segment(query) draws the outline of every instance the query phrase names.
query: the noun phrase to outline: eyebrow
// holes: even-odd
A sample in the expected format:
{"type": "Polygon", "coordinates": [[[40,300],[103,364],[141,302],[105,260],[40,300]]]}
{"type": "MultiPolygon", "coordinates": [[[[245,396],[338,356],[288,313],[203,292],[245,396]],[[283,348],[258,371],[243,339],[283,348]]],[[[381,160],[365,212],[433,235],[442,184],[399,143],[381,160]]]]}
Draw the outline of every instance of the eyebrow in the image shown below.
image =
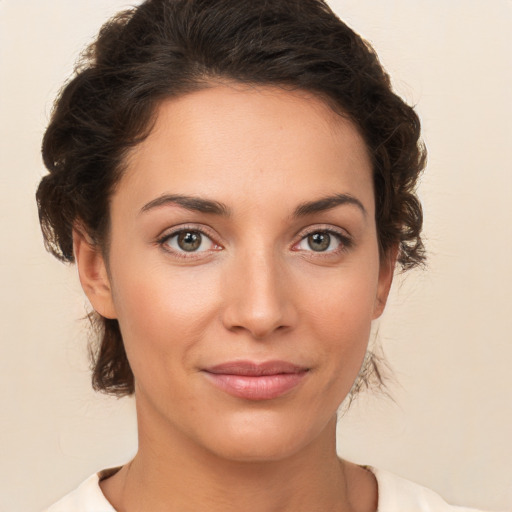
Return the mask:
{"type": "Polygon", "coordinates": [[[297,218],[306,216],[332,209],[340,205],[352,205],[357,207],[362,212],[365,217],[367,216],[367,211],[361,202],[356,198],[348,194],[334,194],[336,195],[329,196],[313,201],[301,203],[295,210],[293,216],[297,218]]]}
{"type": "Polygon", "coordinates": [[[168,205],[178,205],[187,210],[224,216],[230,216],[230,209],[224,204],[220,202],[197,197],[178,194],[165,194],[147,203],[141,208],[140,213],[143,213],[153,209],[168,205]]]}
{"type": "MultiPolygon", "coordinates": [[[[177,194],[165,194],[147,203],[141,208],[140,213],[143,213],[153,209],[169,205],[177,205],[188,210],[224,216],[230,216],[231,212],[229,208],[223,203],[216,201],[193,196],[177,194]]],[[[348,194],[335,194],[335,195],[324,197],[317,200],[305,202],[298,205],[294,211],[293,217],[298,218],[329,210],[341,205],[351,205],[356,206],[366,218],[367,211],[361,202],[356,198],[348,194]]]]}

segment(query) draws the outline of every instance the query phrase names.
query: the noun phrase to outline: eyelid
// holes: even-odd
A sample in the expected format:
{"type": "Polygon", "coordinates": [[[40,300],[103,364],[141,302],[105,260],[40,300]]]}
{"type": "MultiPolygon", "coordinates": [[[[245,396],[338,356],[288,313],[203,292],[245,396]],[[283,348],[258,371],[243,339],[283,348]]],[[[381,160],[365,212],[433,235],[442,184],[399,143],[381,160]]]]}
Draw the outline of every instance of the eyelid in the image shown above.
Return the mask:
{"type": "Polygon", "coordinates": [[[205,225],[182,224],[165,230],[157,237],[156,242],[163,250],[177,257],[191,259],[202,257],[209,253],[223,249],[223,246],[215,239],[217,238],[205,225]],[[189,252],[176,250],[165,243],[170,239],[178,235],[183,232],[187,232],[187,231],[200,233],[204,237],[208,238],[215,247],[214,249],[209,249],[202,251],[193,251],[189,252]]]}
{"type": "Polygon", "coordinates": [[[351,235],[346,229],[336,226],[329,224],[314,224],[301,229],[296,235],[297,238],[302,239],[305,237],[317,232],[323,232],[332,233],[346,239],[352,239],[351,235]]]}
{"type": "Polygon", "coordinates": [[[353,238],[347,231],[341,228],[330,225],[313,225],[315,226],[310,226],[300,231],[297,236],[298,240],[293,243],[292,249],[299,251],[299,249],[293,249],[306,238],[312,234],[317,233],[326,233],[330,235],[333,235],[340,240],[341,248],[330,251],[319,251],[317,252],[312,250],[303,252],[310,252],[318,256],[326,256],[335,254],[350,249],[353,245],[353,238]]]}
{"type": "MultiPolygon", "coordinates": [[[[223,245],[217,241],[218,237],[209,226],[190,224],[185,224],[174,226],[165,230],[157,237],[156,242],[165,251],[175,256],[188,259],[200,258],[217,251],[224,249],[223,245]],[[178,251],[166,245],[166,241],[184,231],[195,231],[208,238],[215,246],[215,248],[202,251],[192,251],[188,253],[185,251],[178,251]]],[[[296,240],[292,245],[292,250],[304,252],[312,253],[319,257],[333,255],[350,249],[354,244],[352,236],[344,229],[333,225],[313,225],[302,229],[296,236],[296,240]],[[319,251],[296,249],[297,245],[310,235],[319,232],[333,235],[340,240],[341,247],[330,251],[319,251]]]]}

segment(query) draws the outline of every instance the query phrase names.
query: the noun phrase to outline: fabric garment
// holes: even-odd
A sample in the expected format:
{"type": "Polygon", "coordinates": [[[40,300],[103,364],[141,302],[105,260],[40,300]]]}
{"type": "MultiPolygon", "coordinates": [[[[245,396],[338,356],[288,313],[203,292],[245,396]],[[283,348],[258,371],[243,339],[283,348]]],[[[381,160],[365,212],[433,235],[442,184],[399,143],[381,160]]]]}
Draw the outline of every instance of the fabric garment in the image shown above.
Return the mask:
{"type": "MultiPolygon", "coordinates": [[[[433,491],[386,471],[370,467],[366,467],[375,475],[378,485],[378,507],[377,512],[480,512],[476,510],[449,505],[437,494],[433,491]]],[[[44,512],[116,512],[100,490],[99,480],[115,473],[115,468],[92,475],[75,490],[50,507],[44,512]]]]}

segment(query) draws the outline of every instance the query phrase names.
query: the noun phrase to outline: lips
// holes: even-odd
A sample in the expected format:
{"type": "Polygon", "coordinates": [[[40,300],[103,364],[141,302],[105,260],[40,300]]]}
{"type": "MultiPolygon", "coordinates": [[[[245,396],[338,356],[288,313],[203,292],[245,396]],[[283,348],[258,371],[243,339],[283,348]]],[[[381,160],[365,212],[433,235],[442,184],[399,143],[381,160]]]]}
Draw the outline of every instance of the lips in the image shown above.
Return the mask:
{"type": "Polygon", "coordinates": [[[286,394],[298,386],[308,373],[309,369],[284,361],[271,361],[260,363],[248,361],[238,361],[225,363],[204,369],[203,373],[214,386],[229,394],[238,398],[257,401],[274,399],[286,394]]]}

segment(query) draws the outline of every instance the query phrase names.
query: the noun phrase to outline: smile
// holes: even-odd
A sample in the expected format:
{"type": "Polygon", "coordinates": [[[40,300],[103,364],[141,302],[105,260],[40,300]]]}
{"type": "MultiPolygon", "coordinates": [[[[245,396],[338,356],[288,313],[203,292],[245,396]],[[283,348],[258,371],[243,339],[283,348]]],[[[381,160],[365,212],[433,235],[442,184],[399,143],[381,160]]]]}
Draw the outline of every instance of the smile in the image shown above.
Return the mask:
{"type": "Polygon", "coordinates": [[[235,397],[253,401],[270,400],[281,396],[298,386],[308,372],[308,368],[298,366],[282,361],[271,361],[263,363],[256,363],[248,361],[239,361],[226,363],[202,370],[209,381],[219,389],[235,397]]]}

